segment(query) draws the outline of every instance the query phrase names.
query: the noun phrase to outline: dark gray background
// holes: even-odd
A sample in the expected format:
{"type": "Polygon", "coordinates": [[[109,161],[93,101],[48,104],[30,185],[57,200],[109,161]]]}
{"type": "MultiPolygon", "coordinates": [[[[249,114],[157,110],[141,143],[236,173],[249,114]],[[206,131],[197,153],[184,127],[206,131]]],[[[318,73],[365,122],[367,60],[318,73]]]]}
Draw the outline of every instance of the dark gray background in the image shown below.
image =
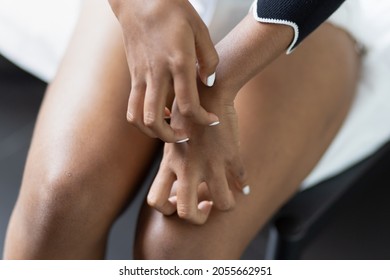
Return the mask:
{"type": "MultiPolygon", "coordinates": [[[[3,249],[3,242],[8,221],[17,196],[26,156],[35,120],[45,88],[45,84],[30,76],[0,57],[0,253],[3,249]]],[[[372,186],[366,192],[356,194],[330,222],[326,229],[314,240],[303,255],[303,259],[390,259],[389,245],[390,227],[387,219],[389,210],[390,176],[381,176],[388,173],[389,166],[384,166],[381,175],[371,180],[372,186]]],[[[138,209],[143,197],[142,193],[137,199],[135,204],[124,213],[113,227],[110,237],[107,255],[107,259],[131,259],[133,232],[135,226],[138,209]]],[[[267,234],[260,234],[249,248],[243,258],[250,259],[262,259],[267,234]]]]}

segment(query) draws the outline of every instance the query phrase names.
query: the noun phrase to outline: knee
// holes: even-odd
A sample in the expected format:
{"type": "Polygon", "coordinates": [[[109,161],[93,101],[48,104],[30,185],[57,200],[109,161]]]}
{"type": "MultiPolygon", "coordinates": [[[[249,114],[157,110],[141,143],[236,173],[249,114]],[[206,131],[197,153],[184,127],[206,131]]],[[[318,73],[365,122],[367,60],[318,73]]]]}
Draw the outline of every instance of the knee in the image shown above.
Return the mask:
{"type": "Polygon", "coordinates": [[[114,218],[108,215],[115,204],[102,200],[107,198],[99,192],[99,185],[86,173],[77,175],[68,173],[54,172],[31,172],[31,169],[27,168],[25,174],[20,195],[11,220],[7,235],[5,254],[6,258],[27,259],[71,259],[103,257],[103,242],[107,235],[107,231],[114,218]],[[55,174],[48,177],[47,174],[55,174]]]}
{"type": "Polygon", "coordinates": [[[191,225],[186,223],[177,218],[171,217],[164,217],[161,215],[157,214],[146,221],[141,220],[136,235],[134,247],[134,258],[144,260],[178,260],[182,259],[186,260],[191,259],[196,260],[219,259],[234,259],[239,258],[226,243],[213,237],[213,234],[208,234],[207,228],[191,225]]]}
{"type": "Polygon", "coordinates": [[[83,174],[75,175],[69,172],[52,172],[55,175],[47,176],[50,172],[43,172],[44,176],[26,176],[22,186],[22,190],[18,204],[18,211],[23,218],[20,222],[24,222],[24,228],[28,231],[52,234],[65,228],[69,230],[76,228],[79,230],[88,226],[92,221],[93,213],[100,213],[99,206],[98,186],[83,174]]]}
{"type": "Polygon", "coordinates": [[[141,260],[169,260],[192,259],[206,259],[199,256],[201,252],[200,253],[200,249],[195,256],[191,251],[191,248],[185,245],[180,238],[173,236],[168,236],[164,233],[160,231],[160,234],[151,232],[147,232],[141,236],[137,236],[135,243],[134,250],[134,258],[141,260]]]}

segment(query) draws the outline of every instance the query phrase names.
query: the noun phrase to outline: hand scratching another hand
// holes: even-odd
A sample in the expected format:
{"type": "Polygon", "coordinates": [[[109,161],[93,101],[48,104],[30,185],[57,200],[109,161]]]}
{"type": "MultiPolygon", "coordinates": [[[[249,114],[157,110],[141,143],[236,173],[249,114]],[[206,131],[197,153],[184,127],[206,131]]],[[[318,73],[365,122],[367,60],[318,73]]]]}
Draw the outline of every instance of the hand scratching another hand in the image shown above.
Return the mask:
{"type": "Polygon", "coordinates": [[[234,209],[235,201],[234,195],[249,194],[250,188],[246,184],[246,176],[239,149],[239,145],[237,121],[237,116],[232,102],[225,103],[215,94],[216,88],[208,89],[204,87],[201,91],[202,103],[207,109],[211,109],[221,117],[221,123],[216,127],[207,127],[192,123],[185,117],[180,114],[175,102],[172,112],[172,127],[179,129],[185,128],[191,140],[183,144],[165,143],[164,155],[159,171],[153,183],[147,198],[148,204],[167,216],[176,213],[179,217],[194,224],[204,224],[207,220],[212,207],[222,211],[234,209]]]}
{"type": "Polygon", "coordinates": [[[128,106],[127,117],[129,122],[151,137],[156,137],[168,143],[182,142],[188,139],[188,135],[183,130],[173,129],[165,120],[167,104],[175,97],[180,114],[198,124],[206,126],[218,122],[218,118],[215,114],[207,112],[200,104],[196,81],[197,74],[204,83],[210,86],[214,84],[215,72],[218,62],[218,55],[211,40],[207,27],[189,2],[180,0],[130,0],[126,1],[116,0],[109,0],[110,4],[122,27],[129,69],[132,83],[128,106]]]}

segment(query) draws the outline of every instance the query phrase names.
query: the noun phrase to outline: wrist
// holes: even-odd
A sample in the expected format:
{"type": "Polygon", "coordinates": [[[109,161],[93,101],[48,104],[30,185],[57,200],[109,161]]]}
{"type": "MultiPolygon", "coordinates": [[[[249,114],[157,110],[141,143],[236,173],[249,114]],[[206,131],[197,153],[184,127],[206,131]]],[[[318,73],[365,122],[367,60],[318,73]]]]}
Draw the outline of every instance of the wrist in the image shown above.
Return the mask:
{"type": "Polygon", "coordinates": [[[217,68],[217,76],[215,85],[218,89],[218,93],[224,98],[228,100],[234,100],[239,90],[250,80],[259,73],[270,63],[285,51],[290,43],[294,35],[292,27],[283,25],[263,23],[258,22],[249,14],[245,19],[240,22],[237,27],[230,32],[224,39],[217,44],[216,48],[220,58],[220,62],[217,68]]]}

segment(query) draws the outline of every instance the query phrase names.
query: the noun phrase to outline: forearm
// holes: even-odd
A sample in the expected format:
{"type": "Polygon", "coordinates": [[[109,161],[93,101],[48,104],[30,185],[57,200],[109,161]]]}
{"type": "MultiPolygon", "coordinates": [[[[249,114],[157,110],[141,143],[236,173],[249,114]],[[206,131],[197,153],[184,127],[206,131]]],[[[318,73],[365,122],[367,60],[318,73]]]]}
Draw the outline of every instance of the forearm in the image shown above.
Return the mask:
{"type": "Polygon", "coordinates": [[[256,0],[252,9],[253,15],[249,14],[228,36],[218,44],[217,48],[221,62],[218,69],[218,82],[221,87],[223,92],[227,92],[228,98],[234,98],[239,89],[266,66],[283,52],[289,53],[307,36],[332,14],[345,0],[315,0],[311,1],[289,0],[256,0]]]}
{"type": "Polygon", "coordinates": [[[239,89],[247,83],[252,78],[263,70],[266,66],[280,55],[285,52],[292,40],[294,35],[294,31],[291,27],[284,25],[261,23],[256,21],[252,15],[248,15],[245,19],[238,24],[216,47],[220,58],[220,62],[217,71],[217,79],[216,86],[221,88],[220,93],[226,95],[223,97],[233,100],[239,89]]]}

